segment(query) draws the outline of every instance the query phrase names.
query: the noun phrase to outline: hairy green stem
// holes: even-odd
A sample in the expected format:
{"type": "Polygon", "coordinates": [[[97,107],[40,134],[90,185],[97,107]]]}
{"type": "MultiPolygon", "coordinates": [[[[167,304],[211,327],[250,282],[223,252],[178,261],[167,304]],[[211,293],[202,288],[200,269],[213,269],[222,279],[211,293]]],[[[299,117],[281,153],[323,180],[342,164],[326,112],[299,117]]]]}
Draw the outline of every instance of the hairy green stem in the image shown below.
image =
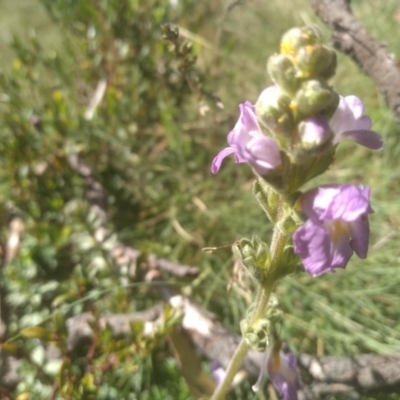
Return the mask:
{"type": "MultiPolygon", "coordinates": [[[[226,372],[226,375],[224,379],[216,389],[210,400],[220,400],[224,399],[226,394],[230,387],[235,375],[247,353],[249,347],[245,339],[242,339],[231,360],[226,372]]],[[[266,310],[268,303],[275,281],[273,278],[258,287],[254,310],[249,322],[250,326],[265,315],[266,310]]],[[[271,263],[270,268],[273,269],[278,263],[287,241],[287,235],[280,229],[279,224],[275,224],[272,237],[270,250],[271,254],[271,263]]],[[[278,222],[282,217],[283,213],[284,201],[280,195],[277,211],[278,222]]]]}
{"type": "Polygon", "coordinates": [[[220,400],[225,399],[225,396],[230,387],[236,373],[242,361],[247,353],[249,347],[247,343],[243,337],[233,356],[227,369],[226,374],[223,381],[219,384],[212,396],[210,400],[220,400]]]}
{"type": "MultiPolygon", "coordinates": [[[[271,255],[271,264],[270,268],[274,268],[279,261],[280,258],[286,244],[287,240],[287,236],[281,229],[277,223],[274,227],[271,243],[270,251],[271,255]]],[[[279,200],[279,204],[277,212],[278,216],[278,221],[283,217],[284,209],[284,201],[281,196],[279,200]]]]}
{"type": "MultiPolygon", "coordinates": [[[[249,347],[244,338],[242,339],[231,360],[226,372],[226,375],[224,379],[216,389],[210,400],[220,400],[224,399],[226,394],[230,387],[235,375],[247,353],[249,347]]],[[[259,286],[256,298],[256,304],[251,320],[251,325],[265,314],[266,307],[268,304],[269,298],[273,288],[274,282],[259,286]]]]}

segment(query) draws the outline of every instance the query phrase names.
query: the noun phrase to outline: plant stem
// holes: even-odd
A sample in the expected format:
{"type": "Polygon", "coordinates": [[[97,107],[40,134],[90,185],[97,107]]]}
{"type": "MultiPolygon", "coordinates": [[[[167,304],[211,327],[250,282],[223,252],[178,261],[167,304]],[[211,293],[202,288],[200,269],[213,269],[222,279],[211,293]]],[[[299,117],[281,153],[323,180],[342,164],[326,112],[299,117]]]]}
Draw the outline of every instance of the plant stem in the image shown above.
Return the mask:
{"type": "Polygon", "coordinates": [[[247,343],[243,337],[233,356],[227,369],[226,374],[223,381],[219,384],[212,396],[210,400],[220,400],[225,399],[225,394],[229,389],[236,373],[242,361],[247,353],[249,347],[247,343]]]}
{"type": "MultiPolygon", "coordinates": [[[[226,394],[230,387],[236,373],[239,367],[247,353],[249,347],[247,343],[243,337],[240,343],[233,356],[228,366],[224,380],[220,384],[216,389],[213,395],[210,400],[220,400],[224,399],[226,394]]],[[[265,314],[265,310],[273,287],[273,283],[271,284],[260,285],[257,294],[256,299],[256,303],[254,311],[251,320],[250,324],[254,323],[257,320],[265,314]]]]}

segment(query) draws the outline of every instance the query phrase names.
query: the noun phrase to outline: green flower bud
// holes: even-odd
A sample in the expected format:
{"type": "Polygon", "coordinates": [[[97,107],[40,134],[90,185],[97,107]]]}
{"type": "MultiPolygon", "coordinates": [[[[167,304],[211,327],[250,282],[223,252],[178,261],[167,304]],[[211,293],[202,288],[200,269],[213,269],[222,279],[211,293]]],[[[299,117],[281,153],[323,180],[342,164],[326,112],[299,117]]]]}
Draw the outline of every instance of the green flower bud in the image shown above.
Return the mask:
{"type": "Polygon", "coordinates": [[[273,327],[282,322],[282,311],[277,307],[279,307],[279,303],[278,299],[275,294],[272,293],[268,302],[267,309],[265,317],[270,322],[270,326],[273,327]]]}
{"type": "Polygon", "coordinates": [[[284,34],[281,41],[281,53],[284,54],[290,55],[294,57],[299,49],[305,46],[319,44],[322,40],[322,36],[317,26],[307,26],[300,28],[293,28],[284,34]]]}
{"type": "Polygon", "coordinates": [[[276,223],[277,214],[279,206],[279,196],[276,191],[272,189],[271,185],[267,184],[260,176],[257,181],[254,182],[253,187],[253,193],[258,201],[261,207],[265,212],[272,223],[276,223]]]}
{"type": "Polygon", "coordinates": [[[303,119],[315,115],[337,103],[338,95],[324,80],[318,79],[312,79],[304,82],[300,90],[298,91],[294,100],[290,105],[299,119],[303,119]]]}
{"type": "Polygon", "coordinates": [[[331,102],[328,106],[328,107],[321,111],[320,114],[329,120],[333,115],[337,109],[340,101],[340,98],[338,94],[334,91],[333,92],[333,97],[331,102]]]}
{"type": "Polygon", "coordinates": [[[254,236],[251,241],[248,239],[242,239],[233,245],[232,250],[234,254],[242,263],[249,272],[251,276],[256,282],[261,283],[264,281],[268,270],[270,257],[269,253],[269,249],[266,243],[265,243],[258,237],[254,236]]]}
{"type": "Polygon", "coordinates": [[[250,326],[246,320],[241,321],[240,325],[242,334],[244,338],[249,346],[257,351],[265,351],[268,344],[268,338],[270,331],[270,327],[271,325],[269,319],[259,319],[250,326]]]}
{"type": "Polygon", "coordinates": [[[290,107],[290,97],[279,89],[277,86],[271,86],[264,90],[259,97],[255,105],[256,114],[259,121],[273,133],[280,147],[286,147],[286,142],[288,138],[291,138],[291,134],[295,126],[292,113],[290,107]]]}
{"type": "Polygon", "coordinates": [[[297,70],[295,66],[292,61],[291,57],[287,55],[275,54],[270,57],[267,64],[267,71],[271,77],[272,80],[281,88],[290,94],[294,94],[300,86],[300,81],[297,76],[297,70]]]}
{"type": "Polygon", "coordinates": [[[300,75],[302,78],[321,77],[327,79],[333,76],[335,72],[337,62],[337,58],[334,50],[320,44],[308,45],[300,48],[296,54],[296,65],[301,72],[300,75]]]}

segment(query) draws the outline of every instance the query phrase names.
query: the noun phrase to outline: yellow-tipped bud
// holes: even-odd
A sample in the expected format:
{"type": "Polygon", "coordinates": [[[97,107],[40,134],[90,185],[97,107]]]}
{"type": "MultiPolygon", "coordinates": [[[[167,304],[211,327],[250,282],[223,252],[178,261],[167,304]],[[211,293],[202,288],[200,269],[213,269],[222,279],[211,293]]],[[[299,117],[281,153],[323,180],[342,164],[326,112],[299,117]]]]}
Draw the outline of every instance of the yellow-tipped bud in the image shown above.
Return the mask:
{"type": "Polygon", "coordinates": [[[308,45],[300,48],[296,54],[296,64],[300,72],[301,78],[306,78],[319,77],[327,79],[333,76],[335,72],[337,61],[336,54],[334,50],[320,44],[312,45],[308,45]]]}
{"type": "Polygon", "coordinates": [[[318,79],[311,79],[304,82],[301,88],[297,93],[293,102],[296,109],[296,115],[302,119],[319,113],[324,110],[328,109],[334,105],[338,105],[338,95],[324,80],[318,79]]]}
{"type": "Polygon", "coordinates": [[[270,130],[274,135],[278,143],[281,147],[285,147],[285,141],[291,137],[291,133],[294,128],[294,124],[292,112],[290,108],[290,97],[276,86],[272,86],[264,90],[259,97],[255,105],[256,113],[257,117],[261,124],[270,130]]]}
{"type": "Polygon", "coordinates": [[[281,41],[281,53],[284,54],[289,55],[294,57],[299,49],[302,47],[310,45],[320,44],[322,40],[322,36],[319,30],[316,26],[308,26],[300,28],[293,28],[284,34],[281,41]]]}
{"type": "Polygon", "coordinates": [[[267,64],[267,71],[271,77],[271,78],[280,88],[284,90],[290,94],[294,94],[298,89],[301,83],[297,76],[297,70],[290,56],[281,54],[275,54],[270,57],[267,64]]]}

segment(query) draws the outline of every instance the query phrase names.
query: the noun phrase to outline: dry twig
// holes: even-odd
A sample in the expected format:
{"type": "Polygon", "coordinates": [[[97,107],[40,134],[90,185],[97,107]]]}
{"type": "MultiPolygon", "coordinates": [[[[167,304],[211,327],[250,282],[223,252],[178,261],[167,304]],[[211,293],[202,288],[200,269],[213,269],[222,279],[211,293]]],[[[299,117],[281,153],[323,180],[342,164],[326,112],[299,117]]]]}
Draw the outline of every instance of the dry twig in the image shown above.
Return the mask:
{"type": "Polygon", "coordinates": [[[387,53],[384,45],[383,45],[370,36],[352,12],[350,5],[350,0],[309,0],[315,12],[332,30],[332,39],[334,47],[351,57],[369,77],[373,79],[394,115],[398,123],[400,123],[400,71],[395,62],[387,53]]]}

